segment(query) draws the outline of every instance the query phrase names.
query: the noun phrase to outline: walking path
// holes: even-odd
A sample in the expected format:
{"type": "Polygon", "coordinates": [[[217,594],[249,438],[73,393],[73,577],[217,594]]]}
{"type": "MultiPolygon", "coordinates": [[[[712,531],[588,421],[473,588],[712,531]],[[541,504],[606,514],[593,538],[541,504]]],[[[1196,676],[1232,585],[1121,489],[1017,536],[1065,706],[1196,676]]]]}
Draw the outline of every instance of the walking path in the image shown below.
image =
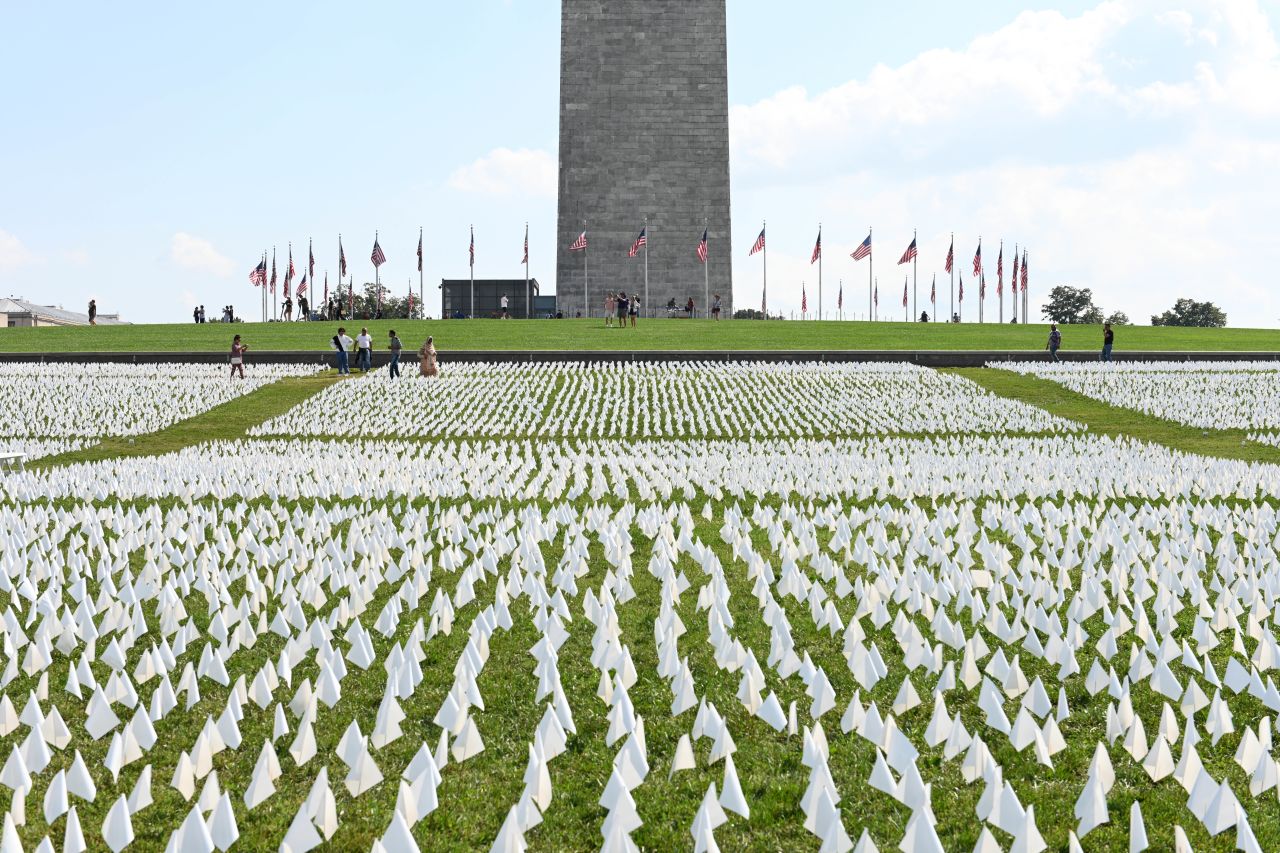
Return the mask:
{"type": "Polygon", "coordinates": [[[1136,410],[1112,406],[1068,389],[1052,381],[1004,370],[985,368],[968,368],[952,371],[977,383],[993,393],[1030,404],[1062,418],[1086,424],[1093,433],[1114,436],[1126,436],[1163,445],[1172,449],[1212,457],[1253,462],[1280,463],[1280,448],[1248,441],[1246,430],[1203,430],[1148,415],[1136,410]]]}
{"type": "Polygon", "coordinates": [[[285,378],[211,409],[199,415],[156,432],[135,436],[105,438],[98,444],[76,451],[38,460],[28,464],[28,470],[121,457],[159,455],[208,441],[243,438],[249,429],[283,413],[339,379],[336,373],[329,372],[303,377],[285,378]]]}

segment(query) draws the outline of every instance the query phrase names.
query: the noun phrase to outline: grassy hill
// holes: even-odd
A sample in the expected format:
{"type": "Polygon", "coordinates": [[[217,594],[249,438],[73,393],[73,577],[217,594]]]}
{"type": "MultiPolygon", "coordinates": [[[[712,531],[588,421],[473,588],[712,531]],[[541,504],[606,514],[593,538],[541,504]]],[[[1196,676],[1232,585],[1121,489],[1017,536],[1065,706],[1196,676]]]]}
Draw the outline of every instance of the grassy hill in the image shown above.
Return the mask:
{"type": "MultiPolygon", "coordinates": [[[[389,329],[396,328],[407,348],[415,348],[430,334],[441,350],[1037,350],[1044,348],[1047,325],[914,324],[885,322],[824,322],[665,320],[643,320],[637,329],[604,328],[602,320],[552,320],[394,321],[345,322],[352,337],[366,324],[380,349],[389,329]]],[[[195,324],[0,329],[0,352],[205,351],[227,351],[233,334],[240,333],[253,351],[326,349],[338,323],[246,323],[237,325],[195,324]]],[[[1280,349],[1280,329],[1192,329],[1136,326],[1117,329],[1117,350],[1259,351],[1280,349]]],[[[1065,350],[1093,350],[1101,346],[1101,328],[1094,326],[1073,326],[1062,329],[1065,350]]]]}

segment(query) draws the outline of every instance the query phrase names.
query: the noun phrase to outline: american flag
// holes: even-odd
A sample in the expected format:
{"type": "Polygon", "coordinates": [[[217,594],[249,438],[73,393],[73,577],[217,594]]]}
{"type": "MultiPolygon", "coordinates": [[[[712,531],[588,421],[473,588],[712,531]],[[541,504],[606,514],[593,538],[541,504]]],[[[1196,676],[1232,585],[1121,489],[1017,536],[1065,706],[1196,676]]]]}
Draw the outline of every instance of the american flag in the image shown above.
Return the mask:
{"type": "Polygon", "coordinates": [[[838,311],[842,309],[843,302],[843,298],[842,294],[843,292],[842,281],[839,287],[838,294],[837,307],[838,311]]]}
{"type": "Polygon", "coordinates": [[[347,275],[347,264],[341,240],[341,237],[339,240],[339,276],[340,280],[347,275]]]}
{"type": "Polygon", "coordinates": [[[417,249],[417,258],[418,266],[417,268],[420,273],[423,271],[423,233],[420,227],[420,237],[417,249]]]}
{"type": "Polygon", "coordinates": [[[997,270],[997,295],[1002,295],[1003,287],[1003,251],[1002,244],[998,255],[997,270]]]}
{"type": "Polygon", "coordinates": [[[295,269],[291,253],[291,247],[290,245],[288,265],[283,284],[283,294],[287,299],[290,295],[290,289],[292,278],[295,273],[295,269]]]}
{"type": "Polygon", "coordinates": [[[274,294],[276,290],[277,276],[276,265],[274,253],[274,248],[273,251],[270,282],[270,291],[274,294]]]}
{"type": "Polygon", "coordinates": [[[980,301],[985,298],[985,272],[983,272],[979,280],[980,287],[979,288],[980,301]]]}
{"type": "Polygon", "coordinates": [[[954,264],[954,239],[953,239],[949,248],[945,264],[945,271],[949,274],[952,272],[954,264]]]}
{"type": "Polygon", "coordinates": [[[641,248],[647,246],[647,226],[642,230],[630,249],[628,255],[633,258],[638,254],[641,248]]]}
{"type": "Polygon", "coordinates": [[[807,292],[804,284],[802,281],[802,313],[807,313],[807,292]]]}
{"type": "Polygon", "coordinates": [[[413,314],[413,292],[412,287],[410,282],[410,285],[408,295],[408,302],[407,313],[409,318],[412,318],[413,314]]]}
{"type": "Polygon", "coordinates": [[[329,290],[327,278],[327,270],[324,279],[324,302],[327,307],[329,300],[329,290]]]}
{"type": "Polygon", "coordinates": [[[914,238],[900,259],[899,264],[900,265],[908,263],[917,258],[917,242],[914,238]]]}
{"type": "Polygon", "coordinates": [[[469,259],[470,267],[474,268],[475,260],[475,249],[474,228],[472,225],[470,232],[469,259]]]}
{"type": "Polygon", "coordinates": [[[821,256],[822,251],[821,246],[821,229],[819,232],[811,258],[811,265],[817,261],[821,256]]]}
{"type": "Polygon", "coordinates": [[[863,259],[871,255],[872,247],[872,238],[870,234],[868,236],[852,254],[851,256],[855,261],[863,259]]]}
{"type": "Polygon", "coordinates": [[[975,277],[980,276],[982,269],[982,261],[981,254],[982,250],[981,243],[980,241],[974,257],[973,264],[973,274],[975,277]]]}
{"type": "Polygon", "coordinates": [[[934,305],[936,314],[936,274],[933,279],[931,290],[930,301],[934,305]]]}
{"type": "Polygon", "coordinates": [[[1027,253],[1024,247],[1022,256],[1021,277],[1021,287],[1024,294],[1027,290],[1028,284],[1028,272],[1027,253]]]}
{"type": "Polygon", "coordinates": [[[249,275],[250,282],[255,286],[265,285],[267,276],[266,263],[265,256],[249,275]]]}
{"type": "Polygon", "coordinates": [[[380,246],[377,236],[375,236],[375,243],[371,255],[371,260],[376,269],[386,262],[386,257],[380,246]]]}
{"type": "Polygon", "coordinates": [[[521,263],[526,264],[528,263],[529,255],[529,237],[528,224],[526,224],[526,231],[524,239],[524,254],[521,263]]]}
{"type": "Polygon", "coordinates": [[[709,253],[708,238],[708,230],[704,228],[704,233],[697,247],[697,255],[701,263],[706,264],[708,260],[709,253]]]}
{"type": "Polygon", "coordinates": [[[878,280],[874,287],[873,294],[873,301],[874,305],[878,307],[878,280]]]}
{"type": "Polygon", "coordinates": [[[311,241],[309,239],[309,257],[308,274],[313,281],[315,274],[314,270],[315,264],[311,241]]]}
{"type": "Polygon", "coordinates": [[[904,277],[903,307],[906,308],[908,304],[908,279],[904,277]]]}
{"type": "Polygon", "coordinates": [[[963,276],[961,272],[959,279],[959,288],[958,301],[962,303],[963,302],[964,294],[963,276]]]}
{"type": "Polygon", "coordinates": [[[304,272],[303,276],[297,288],[296,294],[299,298],[307,291],[307,273],[304,272]]]}
{"type": "Polygon", "coordinates": [[[586,250],[588,246],[587,237],[587,232],[584,230],[577,239],[573,242],[569,248],[570,251],[582,251],[586,250]]]}
{"type": "Polygon", "coordinates": [[[749,256],[753,255],[764,250],[766,245],[765,230],[762,226],[762,230],[752,247],[749,253],[749,256]]]}

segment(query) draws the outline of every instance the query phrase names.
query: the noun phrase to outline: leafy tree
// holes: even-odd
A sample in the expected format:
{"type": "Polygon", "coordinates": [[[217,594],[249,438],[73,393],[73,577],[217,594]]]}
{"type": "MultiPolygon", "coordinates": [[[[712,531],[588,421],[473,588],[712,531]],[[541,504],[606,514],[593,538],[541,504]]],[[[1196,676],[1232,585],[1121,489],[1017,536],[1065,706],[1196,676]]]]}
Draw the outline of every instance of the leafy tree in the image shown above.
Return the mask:
{"type": "Polygon", "coordinates": [[[734,310],[733,319],[747,319],[751,320],[768,319],[773,319],[772,317],[763,314],[755,309],[746,308],[734,310]]]}
{"type": "Polygon", "coordinates": [[[1114,326],[1127,326],[1132,324],[1127,314],[1121,311],[1116,311],[1106,318],[1106,322],[1114,326]]]}
{"type": "MultiPolygon", "coordinates": [[[[343,316],[352,320],[373,319],[377,317],[378,307],[377,284],[369,282],[362,284],[362,289],[355,294],[353,312],[349,312],[349,292],[344,288],[337,295],[340,300],[343,316]]],[[[383,284],[382,289],[381,314],[382,319],[403,319],[409,317],[408,297],[395,295],[383,284]]],[[[412,319],[420,319],[424,317],[422,302],[414,292],[412,319]]]]}
{"type": "Polygon", "coordinates": [[[1221,328],[1227,326],[1227,316],[1223,311],[1211,302],[1199,302],[1186,298],[1179,298],[1172,309],[1151,317],[1151,325],[1158,326],[1221,328]]]}
{"type": "Polygon", "coordinates": [[[1042,314],[1051,322],[1062,324],[1101,323],[1102,311],[1093,303],[1091,289],[1060,285],[1052,289],[1048,303],[1042,307],[1042,314]]]}

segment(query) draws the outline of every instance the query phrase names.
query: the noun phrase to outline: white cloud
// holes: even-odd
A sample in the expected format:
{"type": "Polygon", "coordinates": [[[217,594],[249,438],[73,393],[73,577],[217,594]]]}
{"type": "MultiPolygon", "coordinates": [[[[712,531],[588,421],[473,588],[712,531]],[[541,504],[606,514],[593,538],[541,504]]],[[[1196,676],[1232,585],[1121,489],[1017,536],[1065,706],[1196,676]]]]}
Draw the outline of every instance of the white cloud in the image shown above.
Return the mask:
{"type": "Polygon", "coordinates": [[[522,195],[555,198],[557,185],[557,162],[552,155],[543,150],[498,148],[472,163],[454,171],[448,180],[448,186],[464,192],[491,195],[522,195]]]}
{"type": "MultiPolygon", "coordinates": [[[[1110,0],[1073,19],[1051,12],[1023,13],[1007,26],[957,51],[929,51],[896,68],[877,67],[865,76],[816,95],[795,88],[732,110],[735,209],[770,213],[770,308],[798,312],[802,280],[814,306],[816,272],[808,262],[812,225],[785,226],[777,211],[826,221],[826,308],[832,311],[838,279],[845,279],[846,312],[866,312],[867,262],[853,263],[847,256],[874,223],[881,315],[901,319],[901,269],[894,262],[920,226],[920,298],[923,309],[934,271],[941,275],[950,229],[958,227],[956,253],[966,267],[981,233],[988,270],[988,318],[993,312],[995,258],[999,236],[1031,248],[1032,319],[1049,289],[1059,283],[1091,288],[1105,310],[1122,310],[1141,324],[1182,296],[1215,301],[1225,309],[1233,326],[1274,326],[1280,316],[1280,299],[1267,285],[1268,270],[1280,265],[1280,249],[1266,232],[1280,216],[1280,200],[1268,189],[1280,184],[1280,97],[1280,48],[1258,0],[1188,0],[1186,13],[1165,13],[1151,0],[1110,0]]],[[[738,263],[736,306],[759,304],[757,265],[738,263]]],[[[966,319],[976,316],[976,284],[966,280],[966,319]]],[[[939,281],[939,308],[945,312],[950,282],[939,281]]],[[[744,222],[739,242],[757,226],[744,222]]]]}
{"type": "Polygon", "coordinates": [[[38,259],[21,242],[17,236],[0,229],[0,273],[9,272],[34,262],[38,259]]]}
{"type": "Polygon", "coordinates": [[[207,272],[218,277],[227,278],[232,275],[234,268],[233,261],[219,253],[209,241],[196,237],[185,232],[178,232],[173,235],[171,243],[171,259],[181,267],[207,272]]]}

